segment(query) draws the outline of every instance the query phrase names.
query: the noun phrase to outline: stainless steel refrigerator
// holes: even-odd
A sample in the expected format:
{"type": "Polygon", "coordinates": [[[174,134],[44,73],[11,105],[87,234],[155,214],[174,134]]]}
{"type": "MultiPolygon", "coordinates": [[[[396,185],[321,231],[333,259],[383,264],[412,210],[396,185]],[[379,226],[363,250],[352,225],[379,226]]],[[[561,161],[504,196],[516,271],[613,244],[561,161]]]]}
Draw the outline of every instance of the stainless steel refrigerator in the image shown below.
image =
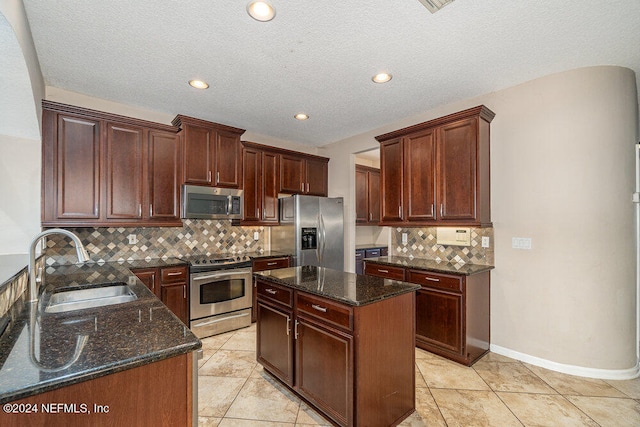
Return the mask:
{"type": "Polygon", "coordinates": [[[273,250],[291,253],[293,257],[293,266],[309,265],[326,267],[342,271],[344,270],[344,209],[343,198],[334,198],[300,195],[295,195],[279,199],[279,206],[280,226],[271,227],[271,246],[273,250]]]}

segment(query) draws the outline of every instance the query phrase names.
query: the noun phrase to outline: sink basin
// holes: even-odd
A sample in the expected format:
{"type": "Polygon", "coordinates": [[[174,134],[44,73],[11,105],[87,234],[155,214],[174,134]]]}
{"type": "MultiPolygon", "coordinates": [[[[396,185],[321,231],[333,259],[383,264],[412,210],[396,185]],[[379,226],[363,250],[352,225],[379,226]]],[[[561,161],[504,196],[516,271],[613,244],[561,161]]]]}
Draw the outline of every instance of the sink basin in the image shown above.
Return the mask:
{"type": "Polygon", "coordinates": [[[136,300],[137,296],[126,283],[119,282],[106,284],[103,286],[63,291],[52,294],[45,308],[45,312],[50,313],[58,313],[105,306],[124,303],[136,300]]]}

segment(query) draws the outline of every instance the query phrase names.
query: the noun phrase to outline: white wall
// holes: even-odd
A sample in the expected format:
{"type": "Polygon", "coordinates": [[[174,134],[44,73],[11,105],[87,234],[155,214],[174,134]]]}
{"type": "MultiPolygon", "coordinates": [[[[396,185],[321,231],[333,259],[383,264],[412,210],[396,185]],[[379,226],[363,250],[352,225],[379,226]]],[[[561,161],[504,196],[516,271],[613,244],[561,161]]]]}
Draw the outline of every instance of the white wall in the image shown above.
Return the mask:
{"type": "Polygon", "coordinates": [[[354,218],[354,153],[377,146],[374,136],[484,103],[497,114],[491,128],[492,219],[494,224],[496,269],[492,271],[491,328],[492,350],[557,370],[583,375],[616,378],[636,374],[635,261],[632,194],[634,179],[634,145],[638,139],[638,107],[634,72],[620,67],[589,67],[544,77],[514,87],[442,107],[327,146],[330,158],[330,195],[344,196],[347,216],[345,253],[352,254],[355,241],[354,218]],[[533,250],[511,249],[511,237],[532,237],[533,250]]]}

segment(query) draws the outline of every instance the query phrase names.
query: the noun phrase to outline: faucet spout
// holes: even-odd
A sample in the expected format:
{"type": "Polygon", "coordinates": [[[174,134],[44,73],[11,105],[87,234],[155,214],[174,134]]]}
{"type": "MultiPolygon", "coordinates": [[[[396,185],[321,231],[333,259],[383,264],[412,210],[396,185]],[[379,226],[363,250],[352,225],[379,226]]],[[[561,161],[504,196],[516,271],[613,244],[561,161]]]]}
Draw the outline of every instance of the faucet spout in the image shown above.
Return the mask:
{"type": "Polygon", "coordinates": [[[30,302],[34,303],[38,301],[38,287],[35,268],[35,252],[37,244],[43,237],[54,234],[61,234],[70,238],[74,243],[76,250],[76,254],[78,259],[78,263],[84,263],[89,261],[89,256],[84,246],[77,235],[67,230],[58,228],[54,228],[42,232],[35,236],[30,245],[29,252],[29,276],[30,302]]]}

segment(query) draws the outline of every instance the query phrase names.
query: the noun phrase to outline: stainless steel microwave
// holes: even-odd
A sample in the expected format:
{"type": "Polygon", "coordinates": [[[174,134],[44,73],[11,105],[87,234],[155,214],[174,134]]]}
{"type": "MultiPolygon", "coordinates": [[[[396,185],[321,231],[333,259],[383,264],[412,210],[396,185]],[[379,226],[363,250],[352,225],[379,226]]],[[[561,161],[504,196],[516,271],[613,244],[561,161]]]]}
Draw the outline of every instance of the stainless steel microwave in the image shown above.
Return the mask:
{"type": "Polygon", "coordinates": [[[241,190],[190,185],[183,185],[182,192],[182,218],[201,219],[243,219],[243,191],[241,190]]]}

